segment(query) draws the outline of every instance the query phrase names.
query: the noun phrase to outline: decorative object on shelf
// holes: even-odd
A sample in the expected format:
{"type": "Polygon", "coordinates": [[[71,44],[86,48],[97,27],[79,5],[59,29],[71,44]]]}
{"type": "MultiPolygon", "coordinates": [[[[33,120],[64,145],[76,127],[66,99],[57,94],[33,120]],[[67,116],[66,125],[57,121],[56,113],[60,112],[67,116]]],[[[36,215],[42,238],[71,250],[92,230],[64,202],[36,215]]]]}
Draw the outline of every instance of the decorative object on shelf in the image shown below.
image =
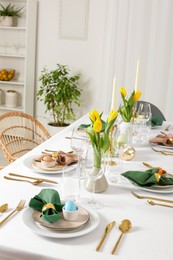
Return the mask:
{"type": "Polygon", "coordinates": [[[0,7],[2,8],[0,11],[0,24],[1,26],[5,26],[9,27],[13,26],[13,17],[20,17],[20,11],[24,8],[22,7],[21,7],[17,9],[16,9],[14,5],[10,5],[12,4],[10,2],[6,7],[4,6],[0,3],[0,7]]]}
{"type": "Polygon", "coordinates": [[[0,106],[2,103],[2,89],[0,89],[0,106]]]}
{"type": "Polygon", "coordinates": [[[39,79],[41,82],[41,86],[39,90],[36,95],[37,95],[37,100],[43,101],[46,106],[46,111],[44,112],[50,111],[51,115],[53,118],[53,122],[48,123],[49,125],[56,126],[68,126],[71,121],[76,119],[73,107],[75,103],[79,108],[80,104],[80,100],[81,90],[78,86],[78,83],[80,76],[79,74],[71,76],[70,71],[67,65],[63,65],[57,64],[56,69],[50,71],[45,67],[43,68],[42,73],[39,79]]]}
{"type": "Polygon", "coordinates": [[[17,107],[17,92],[13,90],[8,90],[7,92],[6,90],[5,101],[5,106],[9,108],[13,108],[17,107]]]}
{"type": "MultiPolygon", "coordinates": [[[[110,142],[109,133],[111,128],[114,124],[118,114],[118,112],[114,110],[111,110],[109,117],[107,118],[104,131],[100,131],[102,130],[102,120],[101,122],[102,112],[100,115],[97,110],[95,110],[91,112],[93,113],[89,113],[89,117],[91,121],[92,127],[92,131],[86,131],[90,139],[91,144],[93,148],[94,154],[94,166],[93,173],[95,174],[97,168],[101,168],[102,162],[102,154],[107,152],[110,146],[110,142]]],[[[95,187],[95,192],[102,192],[106,190],[108,186],[107,181],[105,177],[105,175],[103,175],[100,179],[96,180],[95,187]]],[[[84,183],[84,185],[87,190],[92,191],[92,183],[91,185],[92,180],[90,179],[86,179],[84,183]]]]}
{"type": "Polygon", "coordinates": [[[8,81],[12,79],[14,77],[15,71],[14,69],[3,69],[1,70],[0,71],[0,80],[3,81],[8,81]]]}

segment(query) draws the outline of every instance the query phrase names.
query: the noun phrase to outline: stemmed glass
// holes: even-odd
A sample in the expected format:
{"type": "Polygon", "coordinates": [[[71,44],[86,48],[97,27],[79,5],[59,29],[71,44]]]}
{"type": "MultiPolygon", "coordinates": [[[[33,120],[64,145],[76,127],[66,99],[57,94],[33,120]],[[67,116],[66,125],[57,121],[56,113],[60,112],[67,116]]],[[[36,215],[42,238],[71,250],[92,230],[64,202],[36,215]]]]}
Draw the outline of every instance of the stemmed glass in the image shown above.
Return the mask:
{"type": "Polygon", "coordinates": [[[102,157],[102,163],[101,168],[95,168],[94,165],[94,153],[92,145],[90,145],[87,150],[85,160],[85,165],[84,169],[89,180],[89,186],[90,186],[92,190],[92,194],[91,199],[88,203],[92,208],[96,209],[100,209],[104,207],[103,203],[97,200],[95,200],[94,196],[96,188],[96,181],[98,181],[103,175],[106,169],[106,167],[104,157],[102,157]]]}
{"type": "MultiPolygon", "coordinates": [[[[85,136],[80,133],[77,128],[73,128],[72,131],[71,140],[70,144],[73,151],[74,149],[74,151],[78,158],[77,172],[76,172],[78,177],[79,183],[79,193],[80,193],[80,181],[81,179],[86,177],[84,170],[83,172],[82,158],[86,156],[84,154],[87,149],[89,143],[89,139],[85,136]]],[[[80,194],[79,194],[78,199],[79,201],[80,199],[80,194]]]]}
{"type": "Polygon", "coordinates": [[[117,164],[114,168],[114,171],[110,172],[109,175],[109,181],[112,183],[124,183],[126,182],[125,178],[120,174],[123,172],[123,158],[122,160],[123,154],[130,148],[129,141],[130,140],[127,133],[126,137],[121,131],[120,127],[118,126],[117,126],[114,131],[113,136],[113,143],[112,141],[113,149],[114,149],[116,153],[118,158],[117,159],[117,164]]]}
{"type": "Polygon", "coordinates": [[[141,143],[146,143],[147,135],[151,128],[151,119],[152,115],[151,111],[151,107],[149,103],[139,103],[139,108],[138,106],[137,114],[136,129],[138,134],[138,138],[139,138],[141,143]]]}

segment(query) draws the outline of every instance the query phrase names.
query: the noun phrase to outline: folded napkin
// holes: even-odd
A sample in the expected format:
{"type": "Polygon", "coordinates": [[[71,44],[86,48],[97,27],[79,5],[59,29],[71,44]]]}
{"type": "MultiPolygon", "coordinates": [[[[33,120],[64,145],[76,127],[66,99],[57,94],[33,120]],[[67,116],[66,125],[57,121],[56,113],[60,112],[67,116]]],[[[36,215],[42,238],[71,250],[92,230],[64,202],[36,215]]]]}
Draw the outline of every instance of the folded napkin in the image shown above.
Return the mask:
{"type": "Polygon", "coordinates": [[[149,139],[149,143],[155,143],[166,146],[170,146],[170,147],[172,146],[173,148],[173,142],[169,139],[170,137],[166,135],[160,135],[162,134],[156,136],[156,137],[149,139]]]}
{"type": "MultiPolygon", "coordinates": [[[[89,131],[92,131],[93,129],[91,124],[81,124],[79,127],[79,129],[85,129],[89,131]]],[[[104,131],[105,129],[105,125],[106,125],[105,121],[101,120],[102,122],[102,130],[100,131],[104,131]]]]}
{"type": "Polygon", "coordinates": [[[151,126],[159,126],[163,124],[163,119],[160,117],[154,116],[156,117],[152,117],[151,120],[151,126]]]}
{"type": "Polygon", "coordinates": [[[154,168],[144,171],[128,171],[121,174],[122,175],[126,178],[132,181],[138,185],[142,187],[149,187],[157,184],[158,185],[166,186],[167,185],[173,185],[173,178],[167,177],[164,175],[165,171],[160,169],[161,168],[154,168]]]}
{"type": "MultiPolygon", "coordinates": [[[[55,153],[50,154],[49,156],[51,156],[56,159],[56,163],[59,165],[69,165],[73,163],[77,163],[78,161],[77,155],[76,155],[73,153],[66,153],[62,151],[57,151],[55,157],[55,153]]],[[[41,160],[45,155],[46,154],[42,154],[40,155],[35,157],[34,160],[38,162],[41,162],[41,160]]]]}
{"type": "Polygon", "coordinates": [[[57,191],[53,189],[42,189],[40,193],[30,200],[29,204],[29,208],[30,207],[38,211],[42,212],[40,216],[41,219],[50,223],[54,223],[55,222],[62,217],[60,213],[58,212],[62,212],[62,207],[65,205],[61,203],[60,198],[60,197],[57,191]]]}

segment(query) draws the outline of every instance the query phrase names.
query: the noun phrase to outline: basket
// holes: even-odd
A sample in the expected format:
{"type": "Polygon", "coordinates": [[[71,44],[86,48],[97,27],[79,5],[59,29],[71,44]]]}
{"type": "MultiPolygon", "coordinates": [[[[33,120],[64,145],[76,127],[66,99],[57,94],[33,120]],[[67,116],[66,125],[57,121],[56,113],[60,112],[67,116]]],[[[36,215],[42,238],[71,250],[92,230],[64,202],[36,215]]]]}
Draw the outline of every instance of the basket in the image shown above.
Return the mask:
{"type": "Polygon", "coordinates": [[[15,70],[13,69],[1,69],[0,72],[0,80],[3,81],[9,81],[13,78],[15,74],[15,70]]]}

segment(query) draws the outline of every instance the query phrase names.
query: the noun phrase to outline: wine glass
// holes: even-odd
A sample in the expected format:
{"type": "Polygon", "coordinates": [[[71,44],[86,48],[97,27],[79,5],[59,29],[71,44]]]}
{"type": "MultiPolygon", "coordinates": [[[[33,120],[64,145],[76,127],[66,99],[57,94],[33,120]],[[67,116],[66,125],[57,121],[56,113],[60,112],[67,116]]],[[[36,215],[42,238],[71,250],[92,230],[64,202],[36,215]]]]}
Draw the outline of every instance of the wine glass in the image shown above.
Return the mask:
{"type": "Polygon", "coordinates": [[[92,145],[90,145],[86,153],[85,161],[85,165],[84,170],[85,168],[86,175],[88,178],[88,185],[92,191],[92,195],[90,201],[89,199],[88,203],[92,208],[96,209],[100,209],[104,207],[103,203],[97,200],[95,200],[94,195],[96,191],[96,182],[100,180],[106,170],[104,157],[102,157],[102,164],[100,168],[96,168],[94,165],[94,151],[92,145]]]}
{"type": "Polygon", "coordinates": [[[123,155],[129,148],[130,147],[129,142],[130,139],[128,135],[128,131],[126,135],[121,131],[120,125],[116,127],[113,134],[113,143],[112,141],[113,148],[115,152],[117,155],[117,163],[114,167],[113,171],[110,171],[109,174],[109,181],[112,183],[126,183],[126,182],[125,178],[120,174],[123,172],[123,155]]]}
{"type": "Polygon", "coordinates": [[[151,119],[152,115],[151,110],[151,105],[148,103],[139,103],[139,106],[137,110],[137,114],[136,129],[136,133],[138,134],[138,138],[140,143],[146,143],[147,137],[148,132],[151,130],[151,119]]]}
{"type": "Polygon", "coordinates": [[[81,187],[80,180],[86,177],[85,172],[83,170],[83,159],[85,156],[84,154],[87,149],[89,143],[89,139],[85,136],[80,133],[77,128],[73,128],[72,131],[71,140],[70,144],[73,151],[74,149],[74,151],[78,158],[78,162],[76,174],[77,174],[79,182],[79,193],[78,200],[80,200],[80,193],[81,187]]]}

